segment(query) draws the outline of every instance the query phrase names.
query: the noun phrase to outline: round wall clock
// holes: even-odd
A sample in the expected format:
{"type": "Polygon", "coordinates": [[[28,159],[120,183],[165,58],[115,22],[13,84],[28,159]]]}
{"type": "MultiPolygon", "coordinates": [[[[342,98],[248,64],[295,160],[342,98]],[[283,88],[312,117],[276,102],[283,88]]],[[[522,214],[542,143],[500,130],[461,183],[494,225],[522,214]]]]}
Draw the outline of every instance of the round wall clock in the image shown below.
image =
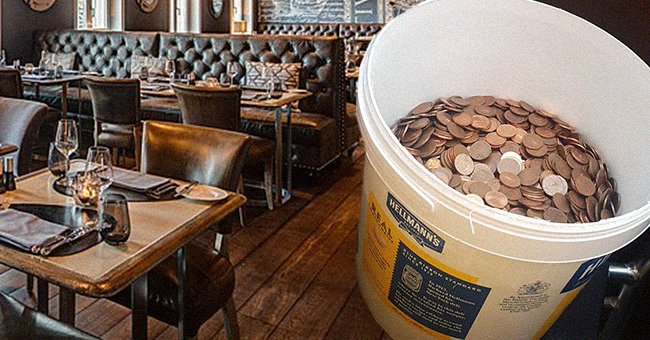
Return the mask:
{"type": "Polygon", "coordinates": [[[56,0],[23,0],[25,4],[27,4],[30,8],[31,9],[38,12],[43,12],[49,10],[56,2],[56,0]]]}
{"type": "Polygon", "coordinates": [[[160,0],[136,0],[137,3],[142,11],[146,13],[150,13],[154,11],[158,5],[159,1],[160,0]]]}
{"type": "Polygon", "coordinates": [[[211,15],[216,19],[217,18],[222,14],[223,8],[223,0],[208,0],[211,15]]]}

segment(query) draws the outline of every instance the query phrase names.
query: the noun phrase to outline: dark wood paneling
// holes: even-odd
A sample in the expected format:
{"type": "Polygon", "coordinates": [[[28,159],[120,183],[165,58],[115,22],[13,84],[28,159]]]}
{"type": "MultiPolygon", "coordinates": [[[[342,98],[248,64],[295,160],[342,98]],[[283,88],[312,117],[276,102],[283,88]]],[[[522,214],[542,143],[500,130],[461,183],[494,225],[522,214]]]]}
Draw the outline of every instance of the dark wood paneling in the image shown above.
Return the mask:
{"type": "Polygon", "coordinates": [[[136,0],[125,0],[124,7],[124,29],[128,31],[169,31],[169,0],[160,0],[156,9],[150,13],[143,12],[139,7],[136,0]]]}
{"type": "Polygon", "coordinates": [[[223,10],[220,16],[216,19],[211,15],[210,10],[210,6],[209,1],[205,0],[198,0],[202,2],[201,15],[201,32],[206,33],[230,33],[230,16],[231,0],[223,0],[223,10]]]}
{"type": "Polygon", "coordinates": [[[45,12],[37,12],[33,11],[21,0],[6,0],[2,2],[2,43],[7,55],[8,63],[17,58],[21,59],[22,63],[38,61],[38,56],[34,56],[33,39],[33,34],[34,30],[48,30],[64,28],[73,28],[75,25],[75,14],[74,1],[68,0],[57,1],[55,5],[49,10],[45,12]]]}

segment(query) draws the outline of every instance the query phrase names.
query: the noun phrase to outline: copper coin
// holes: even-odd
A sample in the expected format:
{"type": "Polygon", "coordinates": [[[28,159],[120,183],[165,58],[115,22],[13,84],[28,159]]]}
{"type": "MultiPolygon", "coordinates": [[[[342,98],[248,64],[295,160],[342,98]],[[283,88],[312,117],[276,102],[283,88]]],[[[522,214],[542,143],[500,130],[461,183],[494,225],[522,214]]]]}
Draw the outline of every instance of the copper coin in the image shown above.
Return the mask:
{"type": "Polygon", "coordinates": [[[449,186],[454,187],[454,188],[460,185],[462,181],[461,176],[454,174],[451,178],[449,184],[449,186]]]}
{"type": "Polygon", "coordinates": [[[594,184],[587,176],[581,175],[576,178],[572,179],[575,184],[575,188],[574,189],[581,195],[586,197],[591,196],[596,192],[596,188],[594,184]]]}
{"type": "Polygon", "coordinates": [[[486,193],[492,190],[492,189],[486,182],[480,181],[473,181],[469,186],[470,193],[475,194],[483,198],[485,197],[486,193]]]}
{"type": "Polygon", "coordinates": [[[420,118],[411,123],[409,126],[410,129],[421,129],[429,125],[431,122],[429,118],[420,118]]]}
{"type": "Polygon", "coordinates": [[[527,117],[520,116],[515,114],[510,110],[509,110],[504,113],[504,115],[505,119],[509,122],[513,124],[520,124],[526,121],[527,119],[527,117]]]}
{"type": "Polygon", "coordinates": [[[529,122],[534,125],[538,127],[543,127],[548,125],[549,123],[549,119],[540,115],[536,114],[530,114],[528,117],[529,122]]]}
{"type": "Polygon", "coordinates": [[[447,128],[452,136],[456,138],[462,138],[468,133],[465,129],[458,125],[453,122],[449,122],[451,123],[447,124],[447,128]]]}
{"type": "Polygon", "coordinates": [[[475,160],[484,160],[489,157],[492,152],[492,150],[491,145],[484,141],[478,141],[468,147],[469,153],[470,156],[475,160]]]}
{"type": "Polygon", "coordinates": [[[502,155],[499,151],[492,151],[492,152],[483,162],[484,164],[488,166],[490,171],[493,172],[493,173],[497,171],[497,167],[502,155]]]}
{"type": "Polygon", "coordinates": [[[530,134],[525,135],[522,140],[522,144],[528,149],[539,149],[543,147],[544,143],[543,139],[539,136],[533,133],[528,133],[530,134]]]}
{"type": "Polygon", "coordinates": [[[517,129],[513,126],[509,124],[503,124],[498,127],[496,131],[499,136],[506,138],[511,138],[517,133],[517,129]]]}
{"type": "Polygon", "coordinates": [[[486,142],[490,144],[493,147],[497,148],[502,146],[506,141],[506,139],[500,136],[496,133],[494,132],[490,132],[492,133],[487,134],[485,138],[486,142]]]}
{"type": "Polygon", "coordinates": [[[454,104],[464,107],[470,105],[470,102],[467,100],[459,96],[451,96],[453,97],[449,97],[449,101],[454,104]]]}
{"type": "Polygon", "coordinates": [[[484,129],[489,128],[489,127],[491,123],[489,119],[487,117],[479,115],[473,115],[472,118],[471,126],[477,129],[484,129]]]}
{"type": "Polygon", "coordinates": [[[434,105],[434,103],[430,102],[425,102],[418,105],[414,108],[411,110],[410,114],[414,115],[423,113],[427,113],[431,111],[433,109],[434,105]]]}
{"type": "Polygon", "coordinates": [[[502,193],[498,191],[490,191],[485,194],[485,202],[490,206],[495,208],[502,209],[506,207],[508,203],[508,198],[502,193]]]}
{"type": "Polygon", "coordinates": [[[553,195],[552,200],[554,206],[565,213],[567,213],[571,212],[570,204],[565,194],[556,193],[558,194],[553,195]]]}
{"type": "Polygon", "coordinates": [[[586,204],[584,198],[580,196],[581,195],[574,191],[570,191],[567,193],[567,197],[571,205],[573,205],[579,208],[584,210],[586,208],[586,204]]]}
{"type": "Polygon", "coordinates": [[[502,184],[511,188],[516,188],[520,186],[521,185],[520,178],[516,175],[514,173],[508,172],[504,172],[500,174],[499,179],[502,184]]]}
{"type": "Polygon", "coordinates": [[[519,101],[519,103],[521,107],[522,108],[530,113],[536,112],[535,111],[534,107],[533,107],[529,104],[524,101],[519,101]]]}
{"type": "Polygon", "coordinates": [[[534,168],[529,168],[522,170],[518,175],[520,179],[521,185],[530,186],[532,186],[539,182],[541,171],[541,170],[534,168]]]}
{"type": "Polygon", "coordinates": [[[548,153],[548,149],[546,145],[541,145],[543,146],[538,149],[526,149],[526,151],[530,156],[535,157],[543,157],[548,153]]]}
{"type": "Polygon", "coordinates": [[[518,144],[513,141],[509,140],[500,147],[499,150],[501,153],[512,152],[519,152],[520,148],[519,144],[518,144]]]}
{"type": "Polygon", "coordinates": [[[463,113],[455,115],[454,115],[452,119],[454,123],[458,124],[459,126],[466,127],[470,126],[472,123],[472,115],[464,112],[463,113]]]}
{"type": "Polygon", "coordinates": [[[545,138],[555,138],[556,136],[556,132],[551,129],[547,127],[538,127],[535,129],[535,133],[539,135],[540,137],[545,138]]]}
{"type": "Polygon", "coordinates": [[[522,195],[520,190],[516,188],[511,188],[504,185],[503,185],[497,190],[503,193],[507,197],[509,201],[517,201],[522,198],[522,195]]]}
{"type": "Polygon", "coordinates": [[[510,208],[509,212],[515,214],[523,216],[527,216],[526,211],[526,209],[520,207],[516,207],[511,209],[510,208]]]}
{"type": "Polygon", "coordinates": [[[439,112],[436,116],[437,121],[446,126],[447,125],[452,122],[452,118],[451,115],[445,112],[439,112]]]}
{"type": "Polygon", "coordinates": [[[568,218],[566,214],[562,211],[556,208],[550,207],[545,210],[543,214],[543,218],[548,221],[558,223],[566,223],[568,222],[568,218]]]}
{"type": "Polygon", "coordinates": [[[526,117],[530,114],[529,112],[521,108],[514,106],[510,108],[510,111],[519,116],[526,117]]]}

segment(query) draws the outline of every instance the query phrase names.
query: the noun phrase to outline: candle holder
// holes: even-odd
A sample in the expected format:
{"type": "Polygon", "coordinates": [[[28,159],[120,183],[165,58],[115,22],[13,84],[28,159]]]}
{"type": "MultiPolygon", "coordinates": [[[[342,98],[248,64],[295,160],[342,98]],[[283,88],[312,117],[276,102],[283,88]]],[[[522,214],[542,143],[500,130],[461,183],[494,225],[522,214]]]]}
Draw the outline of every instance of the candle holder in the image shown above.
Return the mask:
{"type": "Polygon", "coordinates": [[[94,177],[95,175],[91,173],[77,173],[72,180],[72,196],[77,206],[86,208],[97,209],[100,201],[100,187],[97,180],[94,177]]]}

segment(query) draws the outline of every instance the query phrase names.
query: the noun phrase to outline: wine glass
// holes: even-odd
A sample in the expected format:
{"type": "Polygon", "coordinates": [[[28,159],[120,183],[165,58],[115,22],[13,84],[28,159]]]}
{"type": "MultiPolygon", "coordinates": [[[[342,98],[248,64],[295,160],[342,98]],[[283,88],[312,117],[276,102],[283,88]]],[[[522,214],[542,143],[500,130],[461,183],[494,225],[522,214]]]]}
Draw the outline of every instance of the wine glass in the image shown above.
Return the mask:
{"type": "Polygon", "coordinates": [[[3,48],[0,52],[0,67],[6,67],[6,53],[4,49],[3,48]]]}
{"type": "Polygon", "coordinates": [[[100,199],[105,190],[112,184],[114,172],[111,160],[111,154],[109,148],[101,146],[94,146],[89,148],[84,173],[88,176],[92,175],[93,180],[99,189],[100,199]]]}
{"type": "Polygon", "coordinates": [[[227,67],[227,72],[230,77],[230,83],[231,85],[235,85],[235,78],[238,73],[238,67],[237,63],[233,62],[228,62],[227,67]]]}
{"type": "Polygon", "coordinates": [[[272,81],[274,76],[273,71],[270,66],[268,66],[265,62],[262,67],[262,72],[261,77],[264,81],[265,85],[267,88],[267,99],[270,100],[272,99],[273,85],[274,87],[273,81],[272,81]]]}
{"type": "Polygon", "coordinates": [[[65,176],[61,183],[63,185],[67,187],[70,183],[68,179],[68,173],[70,169],[70,157],[77,149],[79,145],[77,125],[75,121],[70,119],[63,119],[58,122],[55,143],[56,148],[65,156],[65,176]]]}
{"type": "Polygon", "coordinates": [[[65,177],[66,172],[65,155],[60,152],[57,148],[55,142],[51,142],[49,146],[48,161],[48,168],[51,173],[57,178],[57,181],[64,177],[65,177]]]}

